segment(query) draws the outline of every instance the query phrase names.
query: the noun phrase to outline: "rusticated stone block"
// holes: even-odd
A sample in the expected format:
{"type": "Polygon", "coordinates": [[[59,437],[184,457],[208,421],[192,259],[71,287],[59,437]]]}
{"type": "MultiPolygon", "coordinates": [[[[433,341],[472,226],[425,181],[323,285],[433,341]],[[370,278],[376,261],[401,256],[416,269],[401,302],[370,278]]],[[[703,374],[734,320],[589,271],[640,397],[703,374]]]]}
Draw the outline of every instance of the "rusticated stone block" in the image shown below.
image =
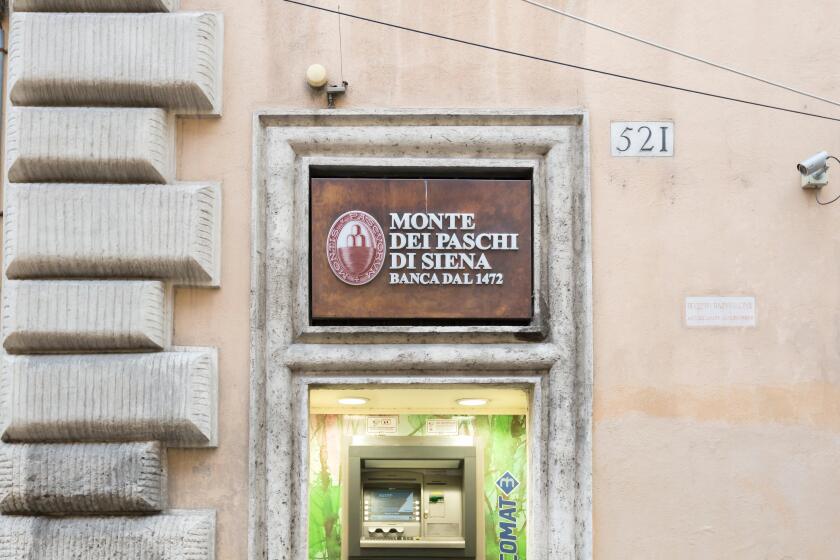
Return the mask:
{"type": "Polygon", "coordinates": [[[174,510],[160,515],[133,517],[76,517],[60,518],[5,516],[0,517],[0,560],[215,560],[215,512],[206,510],[174,510]]]}
{"type": "Polygon", "coordinates": [[[174,179],[174,119],[161,109],[61,108],[36,108],[11,108],[8,120],[8,142],[9,180],[13,182],[67,182],[167,183],[174,179]]]}
{"type": "Polygon", "coordinates": [[[166,452],[159,442],[92,444],[0,444],[0,511],[5,514],[44,514],[157,512],[164,508],[166,499],[166,452]]]}
{"type": "Polygon", "coordinates": [[[97,277],[164,278],[187,284],[218,285],[220,210],[220,189],[217,184],[183,184],[161,186],[151,185],[14,184],[7,187],[4,235],[6,274],[12,279],[59,277],[97,277]]]}
{"type": "Polygon", "coordinates": [[[56,12],[167,12],[177,10],[178,4],[177,0],[14,0],[14,10],[21,12],[29,11],[56,12]]]}
{"type": "Polygon", "coordinates": [[[166,343],[166,317],[164,285],[160,282],[148,281],[7,281],[3,291],[3,314],[4,348],[11,353],[24,353],[123,350],[161,350],[166,343]]]}
{"type": "Polygon", "coordinates": [[[158,440],[173,446],[215,446],[217,427],[217,355],[214,349],[196,348],[182,351],[145,354],[67,355],[41,356],[5,356],[0,406],[4,415],[2,436],[5,441],[30,442],[62,441],[67,442],[137,441],[158,440]]]}
{"type": "Polygon", "coordinates": [[[172,14],[106,14],[16,13],[11,17],[9,83],[11,100],[16,105],[163,107],[183,113],[220,114],[223,19],[216,13],[185,12],[172,14]]]}

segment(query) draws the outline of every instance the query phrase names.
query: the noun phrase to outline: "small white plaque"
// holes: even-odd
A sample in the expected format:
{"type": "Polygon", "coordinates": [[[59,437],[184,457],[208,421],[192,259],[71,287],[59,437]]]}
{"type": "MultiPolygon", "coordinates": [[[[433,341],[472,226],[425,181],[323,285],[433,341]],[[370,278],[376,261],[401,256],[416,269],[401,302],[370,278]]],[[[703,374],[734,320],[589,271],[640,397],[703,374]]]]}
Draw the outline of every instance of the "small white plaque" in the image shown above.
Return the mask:
{"type": "Polygon", "coordinates": [[[398,432],[399,417],[394,415],[395,416],[368,416],[367,419],[366,433],[369,435],[392,435],[398,432]]]}
{"type": "Polygon", "coordinates": [[[458,435],[458,422],[454,419],[428,419],[426,422],[426,435],[458,435]]]}
{"type": "Polygon", "coordinates": [[[611,122],[611,152],[613,157],[672,157],[674,153],[674,123],[667,121],[653,121],[649,122],[611,122]]]}
{"type": "Polygon", "coordinates": [[[686,326],[691,327],[756,327],[756,302],[755,297],[739,297],[711,296],[709,297],[686,297],[685,304],[685,312],[686,326]]]}

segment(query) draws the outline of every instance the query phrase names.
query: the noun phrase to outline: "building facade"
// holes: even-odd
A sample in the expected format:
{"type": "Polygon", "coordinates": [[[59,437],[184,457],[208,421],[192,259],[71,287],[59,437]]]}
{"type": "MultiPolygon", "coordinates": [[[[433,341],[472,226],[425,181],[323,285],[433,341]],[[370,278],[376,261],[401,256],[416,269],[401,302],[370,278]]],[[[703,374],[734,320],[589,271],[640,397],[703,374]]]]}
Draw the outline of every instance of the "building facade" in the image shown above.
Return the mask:
{"type": "MultiPolygon", "coordinates": [[[[802,187],[795,163],[822,150],[837,155],[838,75],[829,70],[840,39],[831,26],[840,14],[837,2],[737,3],[551,2],[554,8],[767,80],[738,75],[519,0],[350,1],[341,5],[273,0],[15,0],[8,6],[4,136],[2,445],[0,467],[0,558],[367,560],[371,558],[564,559],[619,558],[835,558],[838,554],[838,367],[833,212],[802,187]],[[813,17],[807,34],[790,29],[806,10],[813,17]]],[[[831,200],[840,185],[830,171],[819,200],[831,200]]]]}

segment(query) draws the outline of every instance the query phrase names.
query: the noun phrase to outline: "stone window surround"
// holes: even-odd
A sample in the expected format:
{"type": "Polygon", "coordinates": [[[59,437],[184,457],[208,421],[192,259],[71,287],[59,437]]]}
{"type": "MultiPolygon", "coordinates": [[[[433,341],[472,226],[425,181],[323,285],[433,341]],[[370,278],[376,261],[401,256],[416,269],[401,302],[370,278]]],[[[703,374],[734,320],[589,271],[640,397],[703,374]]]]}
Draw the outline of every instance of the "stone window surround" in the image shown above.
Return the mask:
{"type": "Polygon", "coordinates": [[[308,392],[311,385],[478,383],[531,388],[531,412],[528,553],[533,558],[591,559],[591,393],[592,379],[588,116],[582,111],[359,110],[267,110],[254,115],[252,258],[251,458],[249,559],[306,559],[308,392]],[[345,167],[531,167],[534,179],[535,249],[535,317],[530,326],[385,327],[313,327],[308,324],[308,173],[311,165],[345,167]]]}

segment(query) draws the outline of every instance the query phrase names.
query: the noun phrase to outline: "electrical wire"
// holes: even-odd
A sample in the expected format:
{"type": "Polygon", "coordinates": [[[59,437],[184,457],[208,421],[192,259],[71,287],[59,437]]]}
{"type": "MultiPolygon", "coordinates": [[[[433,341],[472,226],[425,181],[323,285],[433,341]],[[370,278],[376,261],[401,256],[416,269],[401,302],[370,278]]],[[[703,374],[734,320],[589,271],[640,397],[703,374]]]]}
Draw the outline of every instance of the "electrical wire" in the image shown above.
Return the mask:
{"type": "Polygon", "coordinates": [[[342,34],[341,17],[341,13],[340,4],[338,4],[338,25],[339,39],[340,61],[340,75],[342,83],[344,83],[343,64],[343,43],[342,34]]]}
{"type": "Polygon", "coordinates": [[[763,83],[781,89],[840,107],[839,102],[786,85],[782,83],[748,73],[733,67],[718,63],[651,41],[587,19],[557,8],[532,0],[521,0],[521,1],[547,11],[552,12],[588,25],[649,46],[722,70],[763,83]]]}
{"type": "MultiPolygon", "coordinates": [[[[820,201],[819,196],[820,189],[816,189],[815,196],[816,202],[820,205],[826,206],[831,204],[839,200],[840,200],[840,195],[837,195],[836,197],[829,201],[824,202],[820,201]]],[[[828,159],[833,159],[839,163],[840,163],[840,159],[834,156],[828,156],[828,159]]]]}
{"type": "MultiPolygon", "coordinates": [[[[346,12],[340,12],[343,16],[354,19],[413,33],[510,55],[588,72],[629,81],[707,97],[747,105],[836,122],[840,122],[840,118],[757,102],[674,85],[574,64],[475,42],[400,25],[346,12]]],[[[334,14],[338,11],[327,8],[302,2],[298,0],[282,0],[289,3],[334,14]]]]}
{"type": "Polygon", "coordinates": [[[824,206],[832,204],[838,200],[840,200],[840,195],[837,196],[833,199],[829,201],[825,202],[820,201],[819,196],[819,190],[818,188],[816,195],[815,193],[816,202],[820,205],[824,206]]]}

